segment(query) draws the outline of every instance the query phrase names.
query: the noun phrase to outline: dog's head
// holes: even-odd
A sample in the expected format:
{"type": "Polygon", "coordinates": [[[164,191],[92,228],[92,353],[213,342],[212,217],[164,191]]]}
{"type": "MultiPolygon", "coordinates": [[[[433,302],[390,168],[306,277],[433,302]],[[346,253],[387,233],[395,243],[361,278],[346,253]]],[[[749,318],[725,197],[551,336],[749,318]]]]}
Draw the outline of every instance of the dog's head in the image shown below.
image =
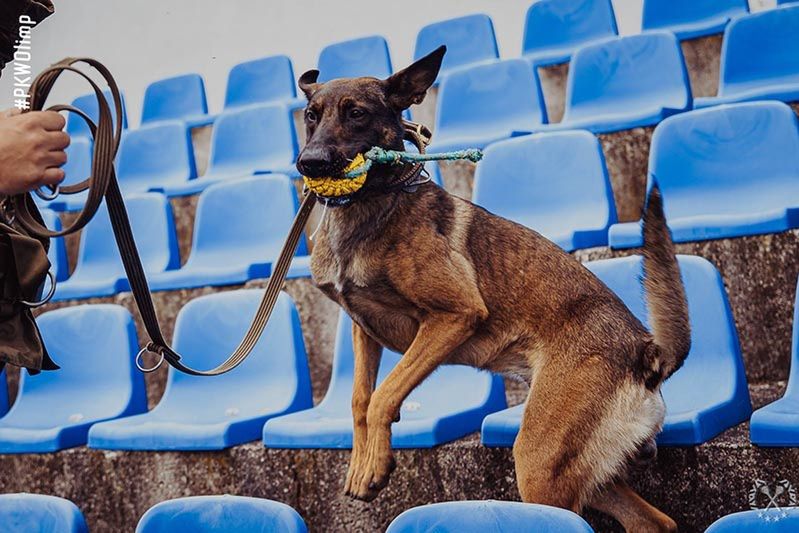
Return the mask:
{"type": "MultiPolygon", "coordinates": [[[[384,80],[369,77],[336,79],[325,83],[317,83],[319,73],[316,69],[305,72],[299,79],[299,86],[308,99],[304,117],[307,143],[297,158],[297,168],[301,174],[312,178],[325,177],[338,177],[357,154],[364,153],[374,146],[397,150],[404,150],[403,137],[402,112],[413,104],[421,103],[427,91],[437,77],[446,47],[441,47],[384,80]]],[[[365,187],[378,187],[381,181],[389,178],[392,169],[372,167],[365,187]]]]}

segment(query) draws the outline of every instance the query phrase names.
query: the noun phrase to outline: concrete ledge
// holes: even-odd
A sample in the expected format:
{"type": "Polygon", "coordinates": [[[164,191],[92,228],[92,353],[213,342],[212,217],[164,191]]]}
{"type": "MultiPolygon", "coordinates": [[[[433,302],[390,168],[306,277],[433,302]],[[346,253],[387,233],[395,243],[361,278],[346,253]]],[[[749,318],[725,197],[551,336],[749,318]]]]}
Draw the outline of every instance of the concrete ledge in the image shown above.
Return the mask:
{"type": "MultiPolygon", "coordinates": [[[[182,496],[226,493],[271,498],[289,504],[299,511],[313,531],[383,531],[392,519],[407,508],[433,502],[464,499],[518,500],[511,449],[490,449],[480,445],[477,434],[431,450],[401,450],[396,452],[398,466],[387,489],[371,504],[352,501],[341,494],[350,452],[339,450],[287,450],[265,449],[257,442],[219,452],[201,453],[103,452],[82,447],[53,454],[0,456],[0,492],[30,491],[57,495],[71,499],[83,510],[92,531],[131,531],[145,510],[159,501],[182,496]]],[[[676,520],[684,532],[701,531],[721,515],[748,508],[748,492],[755,478],[772,482],[796,476],[799,449],[760,449],[749,445],[747,428],[744,424],[701,446],[688,448],[662,448],[650,468],[632,473],[631,482],[646,498],[676,520]]],[[[620,531],[618,524],[596,513],[588,513],[588,519],[598,531],[620,531]]],[[[778,396],[781,386],[757,387],[752,392],[758,406],[778,396]]]]}
{"type": "Polygon", "coordinates": [[[681,46],[689,76],[693,98],[717,95],[719,76],[721,47],[723,38],[722,33],[703,37],[681,41],[681,46]]]}
{"type": "Polygon", "coordinates": [[[547,113],[548,123],[552,124],[561,122],[564,113],[565,105],[566,90],[569,68],[569,62],[565,63],[538,67],[537,72],[544,97],[547,113]]]}

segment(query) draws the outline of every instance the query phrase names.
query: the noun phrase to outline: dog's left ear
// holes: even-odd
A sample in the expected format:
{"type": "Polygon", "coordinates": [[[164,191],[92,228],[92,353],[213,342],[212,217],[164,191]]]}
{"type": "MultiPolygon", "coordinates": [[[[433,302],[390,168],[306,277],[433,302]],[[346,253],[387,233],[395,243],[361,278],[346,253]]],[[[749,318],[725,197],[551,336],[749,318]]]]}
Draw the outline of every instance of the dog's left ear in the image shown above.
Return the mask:
{"type": "Polygon", "coordinates": [[[427,91],[434,82],[438,74],[447,47],[443,45],[434,51],[386,79],[386,95],[389,102],[394,108],[400,111],[408,108],[413,104],[418,104],[423,101],[427,91]]]}
{"type": "Polygon", "coordinates": [[[322,84],[316,82],[318,81],[319,71],[315,69],[306,71],[298,80],[298,86],[305,95],[308,100],[312,99],[313,94],[317,91],[322,84]]]}

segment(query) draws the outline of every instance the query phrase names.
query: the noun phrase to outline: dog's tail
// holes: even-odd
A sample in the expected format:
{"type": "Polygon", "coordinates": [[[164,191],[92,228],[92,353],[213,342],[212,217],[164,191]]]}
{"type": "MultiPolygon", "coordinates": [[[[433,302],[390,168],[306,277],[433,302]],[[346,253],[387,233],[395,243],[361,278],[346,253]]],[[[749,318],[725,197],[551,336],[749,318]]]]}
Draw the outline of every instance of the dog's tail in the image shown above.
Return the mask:
{"type": "Polygon", "coordinates": [[[657,349],[657,372],[664,380],[681,367],[688,354],[691,343],[691,335],[686,296],[670,232],[666,224],[661,193],[656,182],[651,188],[646,204],[643,223],[644,245],[643,249],[644,285],[647,297],[650,326],[657,349]]]}

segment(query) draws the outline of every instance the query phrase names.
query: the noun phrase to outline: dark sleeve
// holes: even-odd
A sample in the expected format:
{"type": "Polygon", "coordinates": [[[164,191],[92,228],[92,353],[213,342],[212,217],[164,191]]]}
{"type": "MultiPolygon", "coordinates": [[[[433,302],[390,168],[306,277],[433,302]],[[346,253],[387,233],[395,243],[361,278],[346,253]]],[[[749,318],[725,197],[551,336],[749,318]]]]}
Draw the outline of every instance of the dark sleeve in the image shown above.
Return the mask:
{"type": "Polygon", "coordinates": [[[28,17],[37,24],[55,11],[51,0],[0,0],[0,71],[4,68],[7,63],[13,60],[14,46],[19,37],[19,18],[24,15],[28,17]]]}

